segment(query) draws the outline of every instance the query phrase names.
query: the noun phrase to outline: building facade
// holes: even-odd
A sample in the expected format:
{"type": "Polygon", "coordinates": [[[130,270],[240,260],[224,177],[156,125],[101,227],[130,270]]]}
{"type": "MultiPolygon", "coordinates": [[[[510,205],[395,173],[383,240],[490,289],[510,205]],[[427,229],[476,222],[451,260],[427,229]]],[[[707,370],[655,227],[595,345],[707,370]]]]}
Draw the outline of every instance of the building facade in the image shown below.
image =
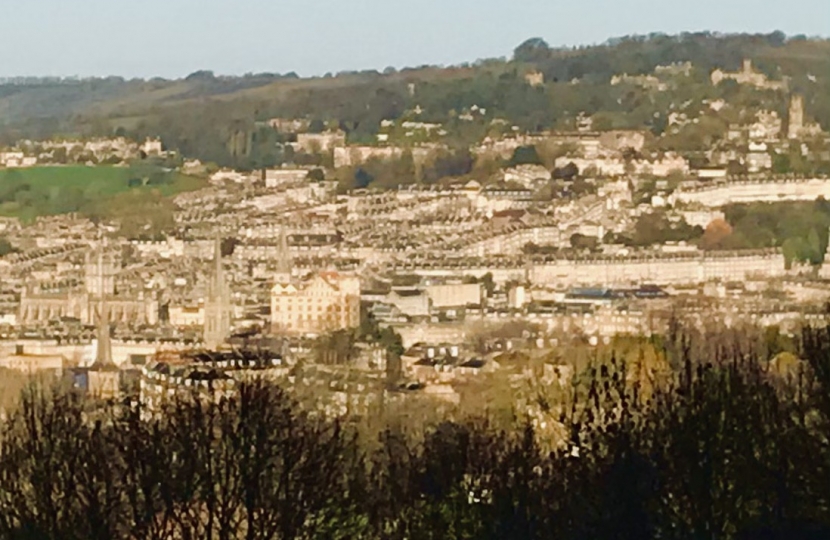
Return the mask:
{"type": "Polygon", "coordinates": [[[693,203],[712,208],[733,204],[759,202],[812,201],[819,197],[830,198],[830,179],[817,177],[818,178],[786,179],[778,179],[770,181],[751,181],[724,183],[719,185],[688,189],[678,189],[668,198],[671,204],[683,203],[687,204],[693,203]]]}
{"type": "Polygon", "coordinates": [[[272,330],[280,333],[317,335],[341,329],[356,327],[360,325],[360,282],[358,278],[333,272],[320,272],[302,281],[284,280],[275,284],[271,291],[271,316],[272,330]]]}
{"type": "Polygon", "coordinates": [[[24,289],[21,294],[18,321],[22,325],[36,325],[63,318],[77,319],[83,324],[90,325],[95,324],[96,298],[104,296],[108,306],[110,319],[113,323],[154,325],[158,322],[158,301],[142,291],[136,298],[119,294],[116,288],[116,279],[122,267],[117,256],[110,252],[100,254],[100,260],[96,249],[88,252],[84,266],[84,286],[80,290],[46,291],[36,289],[32,291],[24,289]]]}
{"type": "Polygon", "coordinates": [[[582,259],[561,259],[533,266],[533,284],[562,287],[583,286],[603,286],[641,284],[676,285],[704,283],[710,281],[743,281],[755,277],[768,279],[785,276],[787,272],[784,255],[778,250],[755,251],[696,253],[685,255],[634,257],[602,257],[582,259]]]}

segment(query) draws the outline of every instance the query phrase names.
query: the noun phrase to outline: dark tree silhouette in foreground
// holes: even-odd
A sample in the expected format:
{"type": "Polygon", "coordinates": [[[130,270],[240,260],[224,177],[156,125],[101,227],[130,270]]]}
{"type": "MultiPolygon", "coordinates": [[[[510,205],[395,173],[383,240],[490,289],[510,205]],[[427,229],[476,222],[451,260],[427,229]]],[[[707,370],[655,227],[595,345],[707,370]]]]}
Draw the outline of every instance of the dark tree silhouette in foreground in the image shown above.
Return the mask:
{"type": "Polygon", "coordinates": [[[797,353],[805,360],[787,371],[773,369],[763,337],[744,330],[707,335],[684,334],[676,329],[661,341],[674,374],[653,387],[643,387],[626,364],[616,359],[594,365],[577,384],[571,401],[558,419],[567,437],[551,447],[521,417],[512,430],[499,431],[483,419],[432,425],[423,437],[411,435],[400,421],[383,430],[376,441],[359,440],[352,425],[307,414],[277,386],[263,382],[241,383],[233,396],[208,403],[181,394],[160,414],[150,415],[138,405],[101,406],[66,390],[29,388],[4,426],[0,443],[0,537],[14,539],[347,539],[402,539],[791,538],[828,537],[830,514],[830,329],[804,331],[797,353]]]}

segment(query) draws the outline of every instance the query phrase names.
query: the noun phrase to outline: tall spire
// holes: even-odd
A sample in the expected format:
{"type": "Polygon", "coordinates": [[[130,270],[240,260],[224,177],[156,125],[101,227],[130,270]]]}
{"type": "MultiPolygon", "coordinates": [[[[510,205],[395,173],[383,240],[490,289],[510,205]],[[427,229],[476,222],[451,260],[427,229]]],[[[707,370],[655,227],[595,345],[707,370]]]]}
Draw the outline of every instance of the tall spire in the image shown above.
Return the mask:
{"type": "Polygon", "coordinates": [[[213,274],[209,279],[205,304],[204,339],[206,348],[210,350],[216,350],[224,343],[230,331],[231,319],[230,292],[225,281],[222,261],[221,244],[221,238],[217,229],[214,248],[214,267],[213,274]]]}
{"type": "Polygon", "coordinates": [[[105,276],[105,272],[109,267],[104,260],[106,248],[106,241],[103,236],[99,244],[97,256],[97,272],[99,281],[97,299],[97,342],[96,355],[94,366],[98,368],[111,367],[113,366],[110,330],[109,310],[107,303],[107,291],[105,284],[109,276],[105,276]]]}
{"type": "Polygon", "coordinates": [[[221,249],[221,237],[217,229],[215,236],[214,249],[214,278],[216,284],[223,280],[222,254],[221,249]]]}
{"type": "Polygon", "coordinates": [[[286,281],[290,280],[292,269],[292,262],[286,229],[284,225],[280,227],[277,262],[276,272],[278,281],[286,281]]]}

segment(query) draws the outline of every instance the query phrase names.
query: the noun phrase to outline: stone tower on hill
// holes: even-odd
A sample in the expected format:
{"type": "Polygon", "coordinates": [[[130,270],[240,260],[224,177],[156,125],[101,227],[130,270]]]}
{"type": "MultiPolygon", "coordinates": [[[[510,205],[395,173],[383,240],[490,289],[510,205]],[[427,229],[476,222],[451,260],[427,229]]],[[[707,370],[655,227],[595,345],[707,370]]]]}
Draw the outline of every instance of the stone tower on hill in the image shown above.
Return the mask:
{"type": "Polygon", "coordinates": [[[799,95],[792,95],[790,102],[788,118],[788,138],[793,139],[798,138],[804,129],[804,106],[803,97],[799,95]]]}

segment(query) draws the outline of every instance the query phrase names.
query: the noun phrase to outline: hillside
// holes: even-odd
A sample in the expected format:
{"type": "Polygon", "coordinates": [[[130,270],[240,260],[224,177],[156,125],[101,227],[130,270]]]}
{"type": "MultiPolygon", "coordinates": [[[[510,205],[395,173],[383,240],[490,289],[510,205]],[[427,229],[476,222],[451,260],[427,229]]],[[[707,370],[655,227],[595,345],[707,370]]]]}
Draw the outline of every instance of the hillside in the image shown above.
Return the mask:
{"type": "MultiPolygon", "coordinates": [[[[161,136],[168,146],[188,156],[242,168],[268,167],[288,159],[274,149],[280,138],[261,124],[272,117],[317,119],[340,125],[352,142],[374,142],[381,120],[399,118],[418,107],[421,121],[442,123],[449,129],[448,144],[468,144],[485,135],[493,118],[504,119],[524,131],[567,127],[579,113],[601,116],[607,128],[645,128],[659,134],[664,127],[663,117],[671,108],[689,100],[715,99],[737,91],[726,84],[714,90],[707,77],[713,69],[738,70],[743,59],[751,59],[755,68],[773,80],[789,79],[790,89],[804,95],[807,114],[830,129],[830,41],[785,36],[779,32],[767,35],[721,35],[703,33],[668,36],[659,34],[610,40],[604,45],[570,49],[551,49],[541,39],[531,39],[519,46],[510,60],[491,60],[447,68],[425,67],[394,72],[365,72],[306,79],[267,74],[220,78],[209,72],[198,72],[180,80],[127,81],[116,77],[84,81],[44,82],[0,85],[0,143],[10,144],[21,138],[45,138],[57,135],[98,136],[122,133],[138,139],[148,136],[161,136]],[[637,86],[610,84],[614,74],[642,75],[652,73],[656,67],[689,61],[695,70],[683,84],[659,95],[637,86]],[[487,112],[473,125],[455,126],[458,113],[476,105],[487,112]],[[524,78],[530,70],[544,74],[544,85],[531,87],[524,78]]],[[[746,96],[744,100],[782,110],[784,101],[772,102],[768,96],[746,96]]]]}
{"type": "Polygon", "coordinates": [[[143,235],[151,236],[170,227],[172,223],[172,207],[171,196],[181,192],[198,189],[206,184],[202,179],[156,170],[141,164],[126,168],[106,166],[91,167],[81,166],[52,166],[21,169],[0,170],[0,216],[12,216],[28,222],[39,216],[79,212],[91,218],[120,219],[124,235],[136,237],[143,235]],[[144,185],[145,174],[152,180],[144,185]]]}

